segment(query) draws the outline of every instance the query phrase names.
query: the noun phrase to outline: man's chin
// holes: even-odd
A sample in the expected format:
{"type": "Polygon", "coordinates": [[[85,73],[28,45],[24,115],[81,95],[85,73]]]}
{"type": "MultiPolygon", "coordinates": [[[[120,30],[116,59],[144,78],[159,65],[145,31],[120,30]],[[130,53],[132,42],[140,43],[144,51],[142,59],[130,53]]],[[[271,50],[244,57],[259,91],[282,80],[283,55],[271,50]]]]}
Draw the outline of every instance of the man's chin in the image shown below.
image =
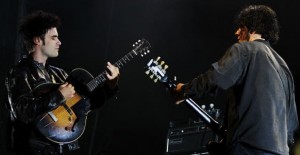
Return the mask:
{"type": "Polygon", "coordinates": [[[54,54],[48,57],[54,58],[59,56],[58,52],[57,54],[54,54]]]}

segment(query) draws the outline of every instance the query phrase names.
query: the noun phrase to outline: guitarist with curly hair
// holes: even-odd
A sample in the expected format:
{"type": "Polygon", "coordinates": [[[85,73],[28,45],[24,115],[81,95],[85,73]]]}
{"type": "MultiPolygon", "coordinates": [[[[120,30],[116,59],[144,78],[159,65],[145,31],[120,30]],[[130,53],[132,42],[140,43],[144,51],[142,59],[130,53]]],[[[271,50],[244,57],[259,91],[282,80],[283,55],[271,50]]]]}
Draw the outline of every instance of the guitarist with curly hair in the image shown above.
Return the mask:
{"type": "Polygon", "coordinates": [[[107,71],[100,78],[93,81],[91,76],[87,71],[80,69],[71,72],[69,76],[63,69],[53,66],[47,63],[48,58],[54,58],[58,56],[61,44],[57,30],[60,24],[60,19],[55,15],[41,11],[37,11],[23,18],[19,26],[19,31],[27,51],[28,55],[12,68],[9,72],[6,82],[8,97],[8,106],[10,110],[13,127],[12,133],[14,149],[17,155],[33,155],[62,154],[64,148],[75,149],[79,148],[77,140],[81,135],[85,126],[85,117],[90,110],[100,107],[108,99],[114,96],[118,90],[119,68],[108,62],[106,67],[107,71]],[[97,87],[100,80],[106,81],[105,82],[97,87]]]}
{"type": "MultiPolygon", "coordinates": [[[[292,152],[291,147],[294,142],[294,136],[298,129],[298,117],[295,99],[295,90],[293,77],[289,68],[283,58],[270,46],[279,40],[279,26],[276,14],[270,7],[263,5],[250,5],[243,9],[238,15],[236,20],[238,28],[236,33],[239,42],[232,45],[221,59],[213,64],[209,70],[201,74],[186,84],[181,83],[177,84],[172,93],[175,95],[177,104],[189,97],[196,98],[200,98],[207,95],[216,95],[219,89],[229,90],[227,109],[227,118],[224,120],[227,131],[225,144],[226,148],[222,154],[239,155],[287,155],[292,152]]],[[[216,147],[209,151],[219,151],[216,147]]]]}

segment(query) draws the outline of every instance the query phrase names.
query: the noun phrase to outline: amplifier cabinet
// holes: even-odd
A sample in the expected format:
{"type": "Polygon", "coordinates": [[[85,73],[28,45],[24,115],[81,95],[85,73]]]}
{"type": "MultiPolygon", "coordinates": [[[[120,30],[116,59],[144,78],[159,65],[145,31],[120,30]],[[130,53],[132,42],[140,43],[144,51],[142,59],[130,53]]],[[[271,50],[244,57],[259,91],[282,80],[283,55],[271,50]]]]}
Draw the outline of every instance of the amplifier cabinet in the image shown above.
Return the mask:
{"type": "Polygon", "coordinates": [[[211,129],[207,127],[202,123],[197,123],[199,124],[194,124],[186,126],[180,127],[174,127],[169,129],[168,132],[166,144],[166,154],[169,155],[189,155],[197,153],[198,154],[208,154],[207,151],[206,146],[209,141],[215,141],[217,137],[216,136],[211,129]]]}

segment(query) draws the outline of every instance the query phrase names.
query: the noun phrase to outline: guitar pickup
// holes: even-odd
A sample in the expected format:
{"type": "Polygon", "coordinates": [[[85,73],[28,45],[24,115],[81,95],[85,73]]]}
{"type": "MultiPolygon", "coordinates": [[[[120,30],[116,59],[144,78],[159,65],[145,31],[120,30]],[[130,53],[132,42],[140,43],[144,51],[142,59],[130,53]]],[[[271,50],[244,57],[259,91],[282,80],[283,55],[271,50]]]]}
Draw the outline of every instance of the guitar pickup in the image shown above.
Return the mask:
{"type": "Polygon", "coordinates": [[[48,112],[49,116],[51,117],[54,122],[56,122],[58,119],[57,118],[52,112],[48,112]]]}

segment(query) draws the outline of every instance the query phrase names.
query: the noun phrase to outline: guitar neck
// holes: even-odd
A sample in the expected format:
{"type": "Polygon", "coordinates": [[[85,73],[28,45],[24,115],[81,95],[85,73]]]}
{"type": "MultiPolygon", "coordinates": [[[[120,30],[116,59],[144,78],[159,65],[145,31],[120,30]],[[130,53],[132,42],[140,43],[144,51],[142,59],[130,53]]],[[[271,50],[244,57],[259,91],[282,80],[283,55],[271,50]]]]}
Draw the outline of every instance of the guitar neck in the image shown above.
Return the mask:
{"type": "MultiPolygon", "coordinates": [[[[106,71],[104,71],[98,75],[89,82],[87,84],[88,90],[91,92],[96,89],[96,88],[104,83],[107,79],[106,75],[106,71]]],[[[115,66],[119,68],[120,69],[122,67],[131,60],[137,55],[139,54],[134,50],[132,50],[132,51],[128,53],[120,59],[113,64],[115,66]]]]}

